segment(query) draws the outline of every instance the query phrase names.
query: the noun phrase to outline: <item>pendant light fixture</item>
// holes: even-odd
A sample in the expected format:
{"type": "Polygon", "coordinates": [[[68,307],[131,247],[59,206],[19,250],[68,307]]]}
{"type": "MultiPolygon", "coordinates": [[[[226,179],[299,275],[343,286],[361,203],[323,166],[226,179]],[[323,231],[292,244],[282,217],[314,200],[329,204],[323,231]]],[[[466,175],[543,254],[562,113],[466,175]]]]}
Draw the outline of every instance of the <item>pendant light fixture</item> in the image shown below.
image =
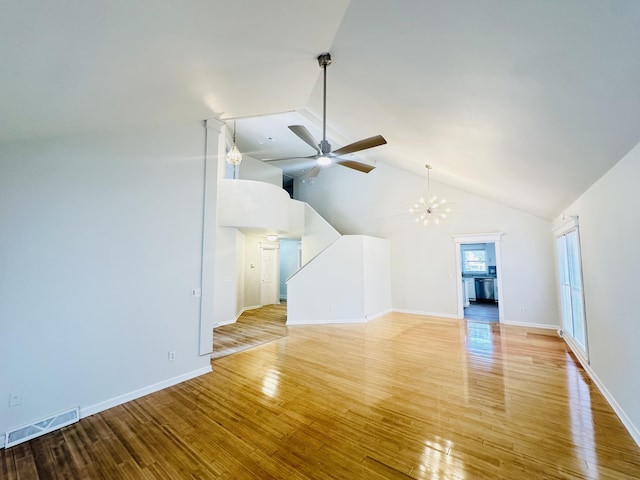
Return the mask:
{"type": "Polygon", "coordinates": [[[437,195],[431,196],[430,191],[430,170],[433,168],[427,164],[428,185],[426,198],[421,196],[411,209],[409,209],[409,212],[415,214],[415,223],[421,223],[425,226],[431,223],[439,224],[441,220],[447,217],[447,213],[451,210],[448,208],[443,208],[443,204],[447,201],[444,198],[438,199],[437,195]]]}
{"type": "Polygon", "coordinates": [[[234,166],[234,178],[236,178],[236,167],[240,164],[242,160],[242,156],[236,144],[236,121],[234,121],[233,138],[233,146],[229,151],[226,156],[226,162],[234,166]]]}

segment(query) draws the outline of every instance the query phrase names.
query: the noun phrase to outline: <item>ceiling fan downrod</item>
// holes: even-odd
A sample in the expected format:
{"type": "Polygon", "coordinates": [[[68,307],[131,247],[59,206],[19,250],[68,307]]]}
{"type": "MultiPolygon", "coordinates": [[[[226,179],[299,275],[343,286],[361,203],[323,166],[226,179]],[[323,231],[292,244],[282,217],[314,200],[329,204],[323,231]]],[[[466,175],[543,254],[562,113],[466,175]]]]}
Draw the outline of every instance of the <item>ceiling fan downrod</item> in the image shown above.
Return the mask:
{"type": "Polygon", "coordinates": [[[317,176],[323,166],[334,164],[341,165],[345,167],[365,173],[369,172],[376,167],[353,159],[346,159],[341,157],[382,145],[387,143],[383,136],[378,135],[357,141],[337,149],[333,151],[326,137],[327,121],[326,111],[327,97],[327,66],[331,64],[332,60],[329,52],[320,54],[317,58],[319,65],[323,70],[323,113],[322,126],[323,132],[322,139],[319,144],[304,125],[289,125],[289,129],[304,142],[315,150],[315,154],[309,156],[276,158],[262,160],[265,162],[271,162],[295,159],[314,159],[318,163],[305,175],[308,177],[313,177],[317,176]]]}
{"type": "Polygon", "coordinates": [[[331,147],[326,138],[326,117],[327,77],[327,66],[332,63],[331,57],[329,53],[323,53],[318,56],[318,62],[320,67],[323,68],[323,136],[322,140],[319,145],[322,154],[325,155],[331,152],[331,147]]]}

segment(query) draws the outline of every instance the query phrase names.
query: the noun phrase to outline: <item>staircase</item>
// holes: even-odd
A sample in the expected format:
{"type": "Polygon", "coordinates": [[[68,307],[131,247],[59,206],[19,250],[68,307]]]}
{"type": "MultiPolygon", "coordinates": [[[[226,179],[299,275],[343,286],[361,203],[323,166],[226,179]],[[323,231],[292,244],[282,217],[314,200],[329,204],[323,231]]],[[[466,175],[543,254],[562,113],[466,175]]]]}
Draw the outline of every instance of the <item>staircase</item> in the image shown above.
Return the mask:
{"type": "Polygon", "coordinates": [[[390,249],[389,240],[362,235],[341,235],[320,215],[306,203],[290,199],[287,193],[277,186],[258,181],[222,179],[218,182],[218,227],[234,227],[241,231],[250,233],[260,229],[276,232],[281,236],[300,238],[302,246],[302,267],[287,280],[287,324],[317,324],[365,322],[391,310],[390,249]]]}

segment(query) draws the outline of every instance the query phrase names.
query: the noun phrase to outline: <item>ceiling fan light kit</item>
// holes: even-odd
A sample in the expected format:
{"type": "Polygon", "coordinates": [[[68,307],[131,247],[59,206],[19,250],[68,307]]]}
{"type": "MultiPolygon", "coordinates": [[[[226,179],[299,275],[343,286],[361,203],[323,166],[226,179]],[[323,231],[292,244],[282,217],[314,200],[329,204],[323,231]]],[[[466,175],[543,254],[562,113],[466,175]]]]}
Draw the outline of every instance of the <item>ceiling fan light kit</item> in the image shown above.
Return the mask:
{"type": "Polygon", "coordinates": [[[356,161],[352,159],[342,159],[341,156],[358,152],[367,149],[386,144],[386,140],[380,135],[361,140],[332,151],[332,147],[326,138],[327,79],[327,68],[332,62],[330,53],[323,53],[317,57],[319,65],[323,70],[323,139],[318,143],[304,125],[290,125],[288,128],[303,141],[314,149],[317,152],[313,155],[305,157],[298,157],[280,158],[264,160],[266,162],[295,159],[297,158],[306,159],[315,159],[317,165],[308,172],[307,177],[314,177],[318,175],[322,167],[327,166],[333,163],[365,173],[369,172],[375,168],[374,166],[356,161]]]}
{"type": "Polygon", "coordinates": [[[446,218],[451,209],[442,207],[446,202],[445,198],[438,199],[437,195],[431,196],[430,191],[430,170],[432,169],[431,165],[426,165],[427,172],[428,184],[426,199],[422,197],[408,210],[415,215],[414,221],[417,223],[421,223],[425,226],[427,226],[431,223],[439,224],[442,219],[446,218]]]}

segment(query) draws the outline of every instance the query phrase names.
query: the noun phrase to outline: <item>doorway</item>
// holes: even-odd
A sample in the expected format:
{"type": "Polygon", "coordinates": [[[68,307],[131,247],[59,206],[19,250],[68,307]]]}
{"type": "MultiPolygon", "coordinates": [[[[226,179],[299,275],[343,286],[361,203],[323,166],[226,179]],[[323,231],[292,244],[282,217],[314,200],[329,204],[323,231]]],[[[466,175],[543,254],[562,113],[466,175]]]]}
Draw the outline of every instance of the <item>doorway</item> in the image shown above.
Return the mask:
{"type": "Polygon", "coordinates": [[[261,273],[260,304],[261,306],[281,303],[279,301],[279,244],[275,243],[271,243],[261,242],[261,273]]]}
{"type": "Polygon", "coordinates": [[[279,293],[281,301],[286,301],[288,296],[287,285],[287,281],[294,273],[300,269],[301,265],[301,240],[295,239],[280,239],[280,289],[279,293]]]}
{"type": "Polygon", "coordinates": [[[458,299],[458,317],[476,321],[494,322],[504,321],[501,281],[502,277],[501,258],[501,241],[502,233],[458,235],[453,237],[456,245],[456,263],[458,299]]]}

